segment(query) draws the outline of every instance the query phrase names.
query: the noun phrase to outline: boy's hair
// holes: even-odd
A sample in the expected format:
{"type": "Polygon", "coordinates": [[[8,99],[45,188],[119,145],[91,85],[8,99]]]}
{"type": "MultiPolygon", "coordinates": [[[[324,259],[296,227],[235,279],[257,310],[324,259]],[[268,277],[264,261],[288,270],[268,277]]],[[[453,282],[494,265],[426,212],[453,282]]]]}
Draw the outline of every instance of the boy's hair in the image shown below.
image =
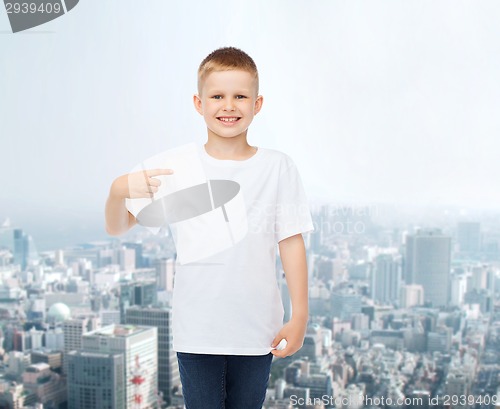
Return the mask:
{"type": "Polygon", "coordinates": [[[253,75],[255,79],[256,89],[258,95],[259,84],[258,71],[255,63],[251,57],[243,51],[234,47],[222,47],[210,53],[201,63],[198,70],[198,92],[201,94],[202,83],[209,74],[215,71],[240,70],[246,71],[253,75]]]}

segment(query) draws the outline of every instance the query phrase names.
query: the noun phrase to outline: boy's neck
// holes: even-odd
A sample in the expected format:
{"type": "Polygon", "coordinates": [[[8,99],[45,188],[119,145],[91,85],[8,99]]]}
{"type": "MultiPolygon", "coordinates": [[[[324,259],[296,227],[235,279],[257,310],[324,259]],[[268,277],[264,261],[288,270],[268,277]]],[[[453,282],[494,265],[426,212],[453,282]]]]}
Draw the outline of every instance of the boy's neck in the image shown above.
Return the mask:
{"type": "Polygon", "coordinates": [[[216,137],[209,135],[208,139],[204,146],[207,153],[214,158],[224,160],[244,160],[249,158],[257,152],[257,148],[249,145],[246,139],[246,136],[229,138],[216,137]]]}

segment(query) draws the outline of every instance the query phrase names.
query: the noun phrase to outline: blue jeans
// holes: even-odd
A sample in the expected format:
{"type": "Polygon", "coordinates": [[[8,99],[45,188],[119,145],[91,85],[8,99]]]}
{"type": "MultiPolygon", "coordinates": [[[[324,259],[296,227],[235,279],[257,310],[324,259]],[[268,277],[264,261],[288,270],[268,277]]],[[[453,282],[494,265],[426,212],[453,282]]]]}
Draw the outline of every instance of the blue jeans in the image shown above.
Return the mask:
{"type": "Polygon", "coordinates": [[[261,409],[264,402],[269,379],[273,354],[252,356],[246,355],[218,355],[177,352],[177,356],[184,400],[186,409],[261,409]]]}

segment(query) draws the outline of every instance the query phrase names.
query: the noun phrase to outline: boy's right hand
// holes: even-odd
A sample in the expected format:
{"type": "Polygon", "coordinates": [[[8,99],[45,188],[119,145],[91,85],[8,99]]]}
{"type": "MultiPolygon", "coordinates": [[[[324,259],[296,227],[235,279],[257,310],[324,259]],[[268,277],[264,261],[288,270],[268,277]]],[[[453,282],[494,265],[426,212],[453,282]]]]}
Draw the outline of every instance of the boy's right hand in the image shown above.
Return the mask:
{"type": "Polygon", "coordinates": [[[112,184],[110,191],[110,195],[119,198],[123,199],[127,198],[131,199],[138,198],[152,198],[161,184],[161,181],[153,177],[155,176],[170,175],[175,172],[171,169],[153,169],[149,170],[145,170],[123,175],[115,179],[112,184]]]}

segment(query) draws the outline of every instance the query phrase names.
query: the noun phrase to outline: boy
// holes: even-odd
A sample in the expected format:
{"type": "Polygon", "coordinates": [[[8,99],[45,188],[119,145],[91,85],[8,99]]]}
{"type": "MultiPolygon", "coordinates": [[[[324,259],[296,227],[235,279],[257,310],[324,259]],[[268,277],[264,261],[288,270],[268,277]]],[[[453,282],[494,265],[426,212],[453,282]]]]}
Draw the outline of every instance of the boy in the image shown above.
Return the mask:
{"type": "MultiPolygon", "coordinates": [[[[203,117],[207,125],[208,141],[198,149],[208,180],[229,180],[237,182],[244,201],[246,235],[227,249],[206,258],[201,262],[176,265],[172,305],[173,347],[177,354],[186,409],[259,409],[264,402],[273,356],[282,358],[292,355],[302,347],[308,319],[308,283],[305,248],[302,234],[314,229],[300,177],[292,159],[278,151],[249,145],[247,141],[248,127],[262,106],[263,97],[257,93],[259,85],[257,68],[251,57],[235,47],[225,47],[214,51],[203,60],[198,70],[198,93],[193,98],[195,108],[203,117]],[[292,304],[292,318],[283,326],[283,307],[276,279],[276,243],[278,243],[292,304]],[[276,348],[284,338],[286,345],[283,349],[276,348]]],[[[173,174],[176,169],[155,169],[122,176],[113,181],[106,207],[106,231],[112,235],[122,234],[138,222],[125,206],[125,198],[152,197],[161,183],[154,176],[173,174]]]]}

